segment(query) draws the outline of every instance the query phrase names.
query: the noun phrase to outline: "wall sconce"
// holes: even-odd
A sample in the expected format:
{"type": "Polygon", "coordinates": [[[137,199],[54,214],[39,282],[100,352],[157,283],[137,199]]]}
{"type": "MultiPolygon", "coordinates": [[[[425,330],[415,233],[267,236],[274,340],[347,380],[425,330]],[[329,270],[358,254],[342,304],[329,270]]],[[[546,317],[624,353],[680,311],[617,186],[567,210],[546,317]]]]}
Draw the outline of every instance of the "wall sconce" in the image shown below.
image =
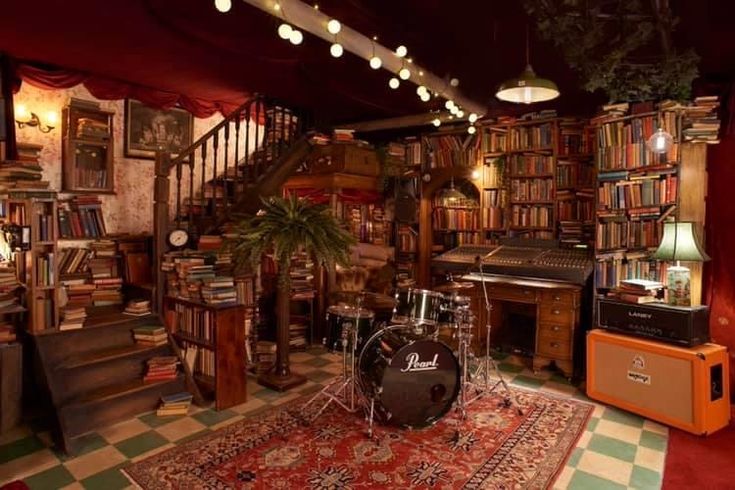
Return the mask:
{"type": "Polygon", "coordinates": [[[56,113],[52,111],[48,111],[45,115],[43,122],[36,113],[29,111],[25,105],[21,104],[17,104],[15,107],[15,119],[19,128],[30,127],[36,127],[43,133],[48,133],[54,129],[58,123],[58,117],[56,113]]]}

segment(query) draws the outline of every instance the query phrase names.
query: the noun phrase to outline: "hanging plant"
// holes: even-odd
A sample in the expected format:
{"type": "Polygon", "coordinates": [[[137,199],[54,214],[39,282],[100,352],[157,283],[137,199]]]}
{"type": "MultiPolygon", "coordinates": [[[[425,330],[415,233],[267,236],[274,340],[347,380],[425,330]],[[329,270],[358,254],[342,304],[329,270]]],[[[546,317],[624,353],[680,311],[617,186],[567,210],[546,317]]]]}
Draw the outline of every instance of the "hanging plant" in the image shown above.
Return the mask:
{"type": "Polygon", "coordinates": [[[652,0],[644,3],[636,0],[524,0],[525,9],[536,21],[541,38],[554,44],[562,53],[569,66],[579,73],[585,89],[591,92],[598,90],[605,92],[611,102],[626,102],[669,99],[684,100],[690,98],[692,82],[698,75],[699,58],[691,48],[678,53],[672,42],[671,35],[678,20],[673,16],[666,0],[652,0]]]}

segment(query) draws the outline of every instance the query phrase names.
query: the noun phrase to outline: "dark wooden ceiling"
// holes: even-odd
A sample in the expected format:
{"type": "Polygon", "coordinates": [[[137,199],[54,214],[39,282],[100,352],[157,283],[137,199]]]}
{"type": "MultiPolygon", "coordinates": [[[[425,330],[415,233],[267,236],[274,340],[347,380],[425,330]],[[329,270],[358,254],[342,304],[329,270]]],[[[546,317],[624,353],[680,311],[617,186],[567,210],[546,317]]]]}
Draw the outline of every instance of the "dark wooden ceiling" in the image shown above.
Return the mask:
{"type": "MultiPolygon", "coordinates": [[[[21,59],[42,62],[206,99],[233,101],[242,100],[247,93],[262,92],[314,110],[322,121],[336,122],[403,115],[427,110],[408,83],[395,92],[387,88],[388,72],[371,70],[365,61],[348,54],[337,60],[329,56],[328,43],[307,34],[302,46],[294,46],[276,37],[277,20],[238,0],[228,14],[218,14],[210,0],[38,0],[5,2],[0,7],[0,50],[21,59]]],[[[518,1],[478,0],[319,0],[320,9],[367,35],[375,35],[389,48],[405,43],[414,59],[437,74],[456,76],[464,93],[488,105],[490,112],[506,112],[516,107],[501,104],[493,95],[500,81],[518,74],[524,66],[524,36],[528,19],[518,1]]],[[[728,0],[678,0],[672,4],[681,21],[677,36],[678,45],[695,47],[702,58],[701,71],[707,81],[728,82],[735,73],[735,41],[728,0]]],[[[531,61],[538,74],[556,81],[563,95],[545,106],[558,108],[565,113],[590,113],[605,97],[581,91],[577,78],[552,47],[531,36],[531,61]]]]}

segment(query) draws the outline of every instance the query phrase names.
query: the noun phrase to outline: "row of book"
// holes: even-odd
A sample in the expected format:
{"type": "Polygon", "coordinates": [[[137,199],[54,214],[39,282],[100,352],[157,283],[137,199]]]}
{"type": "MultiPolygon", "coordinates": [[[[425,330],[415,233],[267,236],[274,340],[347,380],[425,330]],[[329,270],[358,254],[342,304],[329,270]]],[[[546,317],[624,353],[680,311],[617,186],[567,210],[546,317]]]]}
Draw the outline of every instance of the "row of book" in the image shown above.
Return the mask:
{"type": "Polygon", "coordinates": [[[551,156],[547,156],[532,154],[525,154],[521,155],[515,155],[510,158],[510,171],[512,175],[549,175],[553,173],[554,169],[554,158],[551,156]]]}
{"type": "Polygon", "coordinates": [[[192,372],[196,376],[201,375],[214,378],[216,369],[215,365],[215,352],[210,349],[200,347],[190,342],[183,341],[180,342],[184,357],[192,372]]]}
{"type": "Polygon", "coordinates": [[[420,140],[416,138],[408,138],[404,141],[400,142],[390,142],[385,148],[387,156],[407,166],[414,166],[421,165],[423,161],[423,148],[420,140]]]}
{"type": "Polygon", "coordinates": [[[500,188],[503,184],[503,173],[502,171],[503,165],[499,163],[497,158],[491,157],[486,157],[482,169],[482,178],[483,188],[500,188]]]}
{"type": "Polygon", "coordinates": [[[88,264],[93,255],[92,250],[85,248],[79,248],[73,247],[60,250],[59,273],[62,276],[67,275],[84,273],[88,271],[88,264]]]}
{"type": "Polygon", "coordinates": [[[418,249],[418,236],[415,230],[411,226],[403,225],[399,225],[397,230],[396,243],[396,247],[399,253],[416,253],[418,249]]]}
{"type": "Polygon", "coordinates": [[[597,230],[596,237],[598,250],[606,250],[628,248],[632,249],[639,248],[654,248],[658,246],[661,240],[662,224],[657,221],[652,220],[630,221],[624,219],[619,221],[603,221],[597,224],[597,230]]]}
{"type": "Polygon", "coordinates": [[[473,167],[477,165],[479,160],[479,143],[480,139],[474,135],[461,136],[457,135],[440,135],[426,138],[428,150],[428,158],[429,168],[469,167],[473,167]]]}
{"type": "Polygon", "coordinates": [[[480,228],[480,214],[477,209],[435,208],[432,215],[432,226],[434,230],[475,230],[480,228]]]}
{"type": "Polygon", "coordinates": [[[595,204],[593,200],[589,199],[581,199],[576,193],[572,192],[572,198],[566,199],[566,194],[561,195],[561,191],[558,195],[557,208],[557,220],[562,221],[593,221],[595,217],[595,204]]]}
{"type": "Polygon", "coordinates": [[[244,276],[235,278],[235,283],[237,303],[243,305],[253,305],[257,303],[256,296],[257,292],[255,283],[252,276],[244,276]]]}
{"type": "Polygon", "coordinates": [[[595,174],[594,169],[591,165],[587,165],[583,163],[563,162],[559,161],[557,165],[556,172],[556,182],[557,188],[570,188],[578,187],[593,186],[595,181],[595,174]]]}
{"type": "Polygon", "coordinates": [[[485,153],[501,153],[507,151],[508,137],[508,129],[504,127],[496,127],[492,126],[485,129],[482,140],[482,151],[485,153]]]}
{"type": "Polygon", "coordinates": [[[527,126],[511,127],[509,134],[510,150],[518,150],[547,148],[551,146],[553,141],[553,128],[551,123],[546,123],[533,126],[527,126]]]}
{"type": "Polygon", "coordinates": [[[602,182],[598,189],[598,203],[600,208],[609,209],[626,209],[668,205],[676,202],[678,190],[678,177],[674,175],[668,175],[663,178],[655,176],[632,180],[609,182],[602,182]]]}
{"type": "Polygon", "coordinates": [[[496,207],[486,207],[482,208],[482,224],[485,229],[490,229],[497,230],[503,228],[503,221],[504,209],[501,207],[494,206],[496,207]]]}
{"type": "Polygon", "coordinates": [[[214,332],[215,320],[213,311],[202,308],[189,306],[182,304],[175,304],[173,311],[175,316],[173,324],[177,326],[176,331],[184,336],[198,339],[204,342],[214,342],[214,332]]]}
{"type": "MultiPolygon", "coordinates": [[[[101,168],[91,168],[79,166],[76,166],[74,170],[75,176],[75,181],[77,186],[86,189],[99,190],[108,188],[108,172],[104,165],[104,162],[100,162],[101,168]]],[[[94,151],[108,151],[96,148],[95,148],[94,151]]]]}
{"type": "Polygon", "coordinates": [[[48,192],[49,182],[43,180],[42,173],[42,168],[37,161],[17,161],[6,161],[0,162],[0,192],[5,193],[5,192],[22,191],[26,192],[39,191],[48,192]]]}
{"type": "Polygon", "coordinates": [[[313,298],[315,290],[314,283],[314,262],[304,253],[297,253],[291,259],[291,265],[289,273],[291,293],[291,299],[309,299],[313,298]]]}
{"type": "Polygon", "coordinates": [[[502,207],[505,203],[507,194],[505,189],[501,189],[483,189],[483,207],[487,208],[496,207],[502,207]]]}
{"type": "Polygon", "coordinates": [[[553,223],[553,211],[551,207],[547,206],[530,206],[513,205],[511,208],[511,227],[538,227],[542,228],[551,227],[553,223]]]}
{"type": "Polygon", "coordinates": [[[387,243],[387,238],[388,228],[385,222],[384,209],[382,205],[372,204],[351,204],[343,203],[341,206],[341,215],[347,226],[351,234],[359,241],[363,243],[370,243],[378,245],[382,245],[387,243]]]}
{"type": "Polygon", "coordinates": [[[574,246],[584,244],[591,244],[594,239],[594,222],[590,221],[576,220],[559,220],[559,243],[570,246],[574,246]]]}
{"type": "Polygon", "coordinates": [[[597,288],[609,289],[617,287],[622,280],[631,279],[645,279],[654,281],[658,281],[665,276],[665,263],[652,260],[647,252],[627,252],[622,251],[597,255],[597,261],[595,265],[595,282],[597,288]]]}
{"type": "Polygon", "coordinates": [[[55,252],[47,252],[45,253],[39,253],[36,259],[35,270],[36,278],[36,286],[46,287],[53,286],[56,281],[55,258],[55,252]]]}
{"type": "MultiPolygon", "coordinates": [[[[648,116],[613,122],[604,124],[598,129],[597,168],[601,171],[621,169],[630,169],[654,166],[677,161],[678,150],[678,144],[674,143],[666,154],[653,153],[647,146],[647,141],[657,128],[656,122],[653,116],[648,116]]],[[[662,126],[671,134],[677,134],[675,121],[666,123],[662,126]]],[[[663,114],[675,114],[671,112],[663,114]]]]}
{"type": "Polygon", "coordinates": [[[92,195],[87,195],[83,196],[77,196],[70,201],[59,202],[58,218],[59,220],[59,233],[61,238],[99,238],[107,235],[102,209],[102,204],[98,196],[92,195]]]}
{"type": "Polygon", "coordinates": [[[592,144],[587,134],[584,129],[582,122],[570,123],[562,122],[560,125],[559,154],[564,155],[572,155],[587,154],[592,152],[592,144]]]}
{"type": "Polygon", "coordinates": [[[550,201],[554,199],[554,183],[553,179],[535,178],[537,179],[511,179],[510,198],[512,202],[533,201],[550,201]]]}

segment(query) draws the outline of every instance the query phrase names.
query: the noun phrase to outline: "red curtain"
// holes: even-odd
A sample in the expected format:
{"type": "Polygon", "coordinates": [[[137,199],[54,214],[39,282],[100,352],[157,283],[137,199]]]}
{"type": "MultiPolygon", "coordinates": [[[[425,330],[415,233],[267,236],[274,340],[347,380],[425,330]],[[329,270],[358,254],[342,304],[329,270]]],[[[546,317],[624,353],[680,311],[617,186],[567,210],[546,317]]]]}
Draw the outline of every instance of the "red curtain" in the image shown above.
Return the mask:
{"type": "Polygon", "coordinates": [[[174,93],[162,91],[113,79],[81,73],[76,71],[57,68],[43,68],[25,63],[20,63],[16,68],[16,75],[18,79],[15,85],[16,92],[20,87],[20,80],[43,89],[67,89],[82,83],[94,97],[103,100],[119,100],[129,98],[138,100],[149,106],[161,109],[169,109],[177,105],[190,112],[196,117],[207,118],[218,112],[225,116],[233,112],[244,100],[237,102],[209,101],[174,93]]]}

